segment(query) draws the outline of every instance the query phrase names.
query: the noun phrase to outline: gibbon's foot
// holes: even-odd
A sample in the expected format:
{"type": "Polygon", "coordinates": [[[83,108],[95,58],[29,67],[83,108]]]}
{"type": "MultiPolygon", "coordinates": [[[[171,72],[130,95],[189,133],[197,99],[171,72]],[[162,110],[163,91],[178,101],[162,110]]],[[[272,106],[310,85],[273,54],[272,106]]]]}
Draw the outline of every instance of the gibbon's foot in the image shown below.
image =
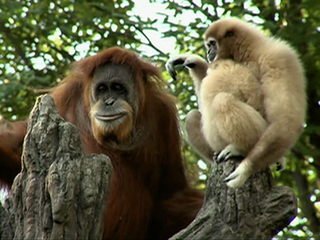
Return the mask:
{"type": "Polygon", "coordinates": [[[240,164],[236,169],[236,170],[232,172],[229,176],[224,179],[223,181],[226,182],[228,187],[233,188],[233,189],[242,187],[246,181],[250,176],[249,170],[247,166],[245,161],[244,161],[240,163],[240,164]]]}
{"type": "Polygon", "coordinates": [[[218,163],[224,161],[228,161],[230,159],[234,159],[243,160],[245,157],[243,153],[235,147],[234,146],[230,144],[219,153],[216,154],[219,156],[215,157],[215,158],[218,163]]]}
{"type": "Polygon", "coordinates": [[[277,162],[276,165],[276,171],[280,171],[284,169],[283,168],[280,162],[277,162]]]}
{"type": "Polygon", "coordinates": [[[286,159],[287,158],[283,157],[277,162],[276,162],[275,166],[276,164],[276,171],[281,171],[285,169],[286,163],[286,159]]]}

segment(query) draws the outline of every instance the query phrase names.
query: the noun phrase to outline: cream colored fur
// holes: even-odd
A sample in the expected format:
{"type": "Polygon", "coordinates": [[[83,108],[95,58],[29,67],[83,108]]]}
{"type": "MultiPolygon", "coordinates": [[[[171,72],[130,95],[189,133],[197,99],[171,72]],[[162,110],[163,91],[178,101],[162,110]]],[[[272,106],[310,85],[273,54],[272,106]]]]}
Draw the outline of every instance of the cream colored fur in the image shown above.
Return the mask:
{"type": "MultiPolygon", "coordinates": [[[[261,85],[261,92],[263,100],[263,110],[265,118],[268,124],[267,127],[245,159],[241,163],[236,170],[227,177],[226,180],[229,187],[236,188],[241,187],[249,176],[267,166],[274,163],[283,157],[295,143],[303,130],[306,108],[305,77],[303,68],[297,53],[286,42],[270,37],[265,36],[263,33],[249,24],[237,19],[232,18],[220,20],[212,24],[206,32],[206,39],[213,38],[217,41],[218,47],[218,52],[217,59],[226,59],[230,58],[248,68],[257,78],[261,85]],[[226,33],[232,31],[234,36],[226,37],[226,33]]],[[[231,112],[236,109],[230,109],[231,112]]]]}
{"type": "Polygon", "coordinates": [[[217,160],[221,160],[228,156],[241,155],[245,157],[258,140],[262,133],[268,125],[262,116],[263,104],[260,90],[261,86],[256,77],[250,72],[248,68],[233,61],[229,60],[219,60],[214,62],[209,65],[203,59],[196,55],[186,55],[184,54],[170,60],[173,61],[178,58],[183,60],[185,66],[193,63],[193,68],[189,68],[190,75],[193,79],[201,113],[196,110],[191,111],[187,116],[186,123],[186,128],[189,141],[198,152],[207,159],[212,160],[212,155],[208,154],[208,148],[213,152],[220,153],[217,160]],[[204,66],[208,67],[205,70],[204,66]]]}
{"type": "Polygon", "coordinates": [[[259,137],[265,129],[267,124],[259,112],[262,108],[262,104],[260,92],[260,84],[257,79],[253,76],[247,68],[230,60],[222,60],[211,63],[206,77],[202,81],[198,98],[200,111],[202,114],[202,130],[205,138],[214,152],[220,152],[230,144],[234,145],[240,152],[247,153],[257,141],[259,137]]]}

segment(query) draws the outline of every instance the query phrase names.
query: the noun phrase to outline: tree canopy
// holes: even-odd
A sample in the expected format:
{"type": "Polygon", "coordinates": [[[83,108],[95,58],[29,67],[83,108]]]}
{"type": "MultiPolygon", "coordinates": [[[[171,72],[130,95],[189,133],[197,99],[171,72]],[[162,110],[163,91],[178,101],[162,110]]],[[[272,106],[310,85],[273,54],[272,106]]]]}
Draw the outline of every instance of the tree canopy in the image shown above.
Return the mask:
{"type": "MultiPolygon", "coordinates": [[[[320,100],[320,5],[317,0],[233,0],[229,1],[189,0],[146,0],[147,7],[145,11],[155,7],[153,18],[146,12],[136,11],[137,2],[124,0],[115,1],[63,0],[21,0],[17,1],[1,0],[0,8],[0,117],[12,120],[23,119],[27,117],[33,105],[39,89],[47,89],[57,84],[68,72],[73,62],[112,46],[118,45],[133,50],[158,65],[162,70],[171,92],[178,98],[180,116],[183,123],[186,113],[197,106],[191,79],[181,71],[177,81],[173,81],[165,71],[164,65],[170,54],[162,49],[168,40],[174,41],[174,52],[190,52],[205,56],[202,35],[211,22],[223,16],[237,16],[257,25],[268,34],[287,40],[298,52],[304,65],[307,78],[308,111],[304,132],[295,146],[289,154],[286,170],[280,173],[274,173],[276,185],[288,185],[293,188],[299,198],[299,217],[284,231],[279,233],[279,237],[320,237],[320,100]],[[160,41],[154,41],[153,34],[161,37],[160,41]]],[[[189,164],[190,174],[196,176],[195,187],[204,187],[208,168],[186,143],[184,146],[184,153],[189,164]]]]}

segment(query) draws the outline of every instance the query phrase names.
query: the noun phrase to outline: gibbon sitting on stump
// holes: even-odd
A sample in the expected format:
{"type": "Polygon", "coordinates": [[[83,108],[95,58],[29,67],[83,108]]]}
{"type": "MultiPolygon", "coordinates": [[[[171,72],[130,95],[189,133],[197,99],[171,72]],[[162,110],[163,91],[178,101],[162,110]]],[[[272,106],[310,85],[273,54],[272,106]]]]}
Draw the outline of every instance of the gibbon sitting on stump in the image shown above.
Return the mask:
{"type": "Polygon", "coordinates": [[[211,156],[210,149],[218,155],[218,160],[226,160],[234,156],[245,155],[240,165],[224,180],[230,188],[240,188],[252,174],[273,163],[281,162],[280,168],[284,167],[285,161],[284,156],[295,143],[303,130],[306,108],[305,76],[303,67],[295,50],[282,40],[267,36],[251,25],[235,18],[217,20],[208,28],[205,34],[205,45],[210,66],[199,56],[182,54],[169,59],[166,66],[171,76],[176,77],[174,66],[183,65],[187,67],[194,82],[201,113],[194,110],[187,115],[187,129],[189,140],[207,160],[211,156]]]}

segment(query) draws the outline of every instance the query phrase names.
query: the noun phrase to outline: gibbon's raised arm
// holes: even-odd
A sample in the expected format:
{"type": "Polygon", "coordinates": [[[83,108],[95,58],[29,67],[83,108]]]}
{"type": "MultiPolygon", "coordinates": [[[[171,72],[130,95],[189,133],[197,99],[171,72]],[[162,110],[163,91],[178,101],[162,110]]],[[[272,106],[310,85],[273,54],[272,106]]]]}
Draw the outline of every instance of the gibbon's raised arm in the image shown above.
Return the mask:
{"type": "MultiPolygon", "coordinates": [[[[175,68],[177,66],[183,66],[187,68],[192,79],[194,83],[196,95],[199,97],[199,91],[202,79],[207,75],[208,63],[204,59],[197,55],[191,54],[180,54],[172,57],[167,61],[166,65],[166,69],[172,78],[175,80],[177,75],[175,68]]],[[[200,111],[194,109],[187,114],[186,119],[186,127],[187,137],[188,141],[198,154],[204,158],[207,162],[211,163],[213,159],[213,151],[207,142],[201,130],[201,120],[202,116],[200,111]]]]}
{"type": "Polygon", "coordinates": [[[296,52],[286,42],[270,37],[265,36],[262,32],[250,25],[238,19],[231,18],[219,20],[211,25],[205,34],[205,42],[215,42],[214,47],[211,43],[210,48],[216,48],[217,55],[213,59],[231,59],[249,68],[259,81],[261,85],[261,91],[263,102],[264,114],[268,123],[267,127],[253,148],[235,171],[228,176],[225,180],[229,187],[236,188],[241,187],[250,175],[275,162],[286,154],[295,143],[302,131],[305,117],[306,107],[305,78],[303,67],[296,52]]]}

